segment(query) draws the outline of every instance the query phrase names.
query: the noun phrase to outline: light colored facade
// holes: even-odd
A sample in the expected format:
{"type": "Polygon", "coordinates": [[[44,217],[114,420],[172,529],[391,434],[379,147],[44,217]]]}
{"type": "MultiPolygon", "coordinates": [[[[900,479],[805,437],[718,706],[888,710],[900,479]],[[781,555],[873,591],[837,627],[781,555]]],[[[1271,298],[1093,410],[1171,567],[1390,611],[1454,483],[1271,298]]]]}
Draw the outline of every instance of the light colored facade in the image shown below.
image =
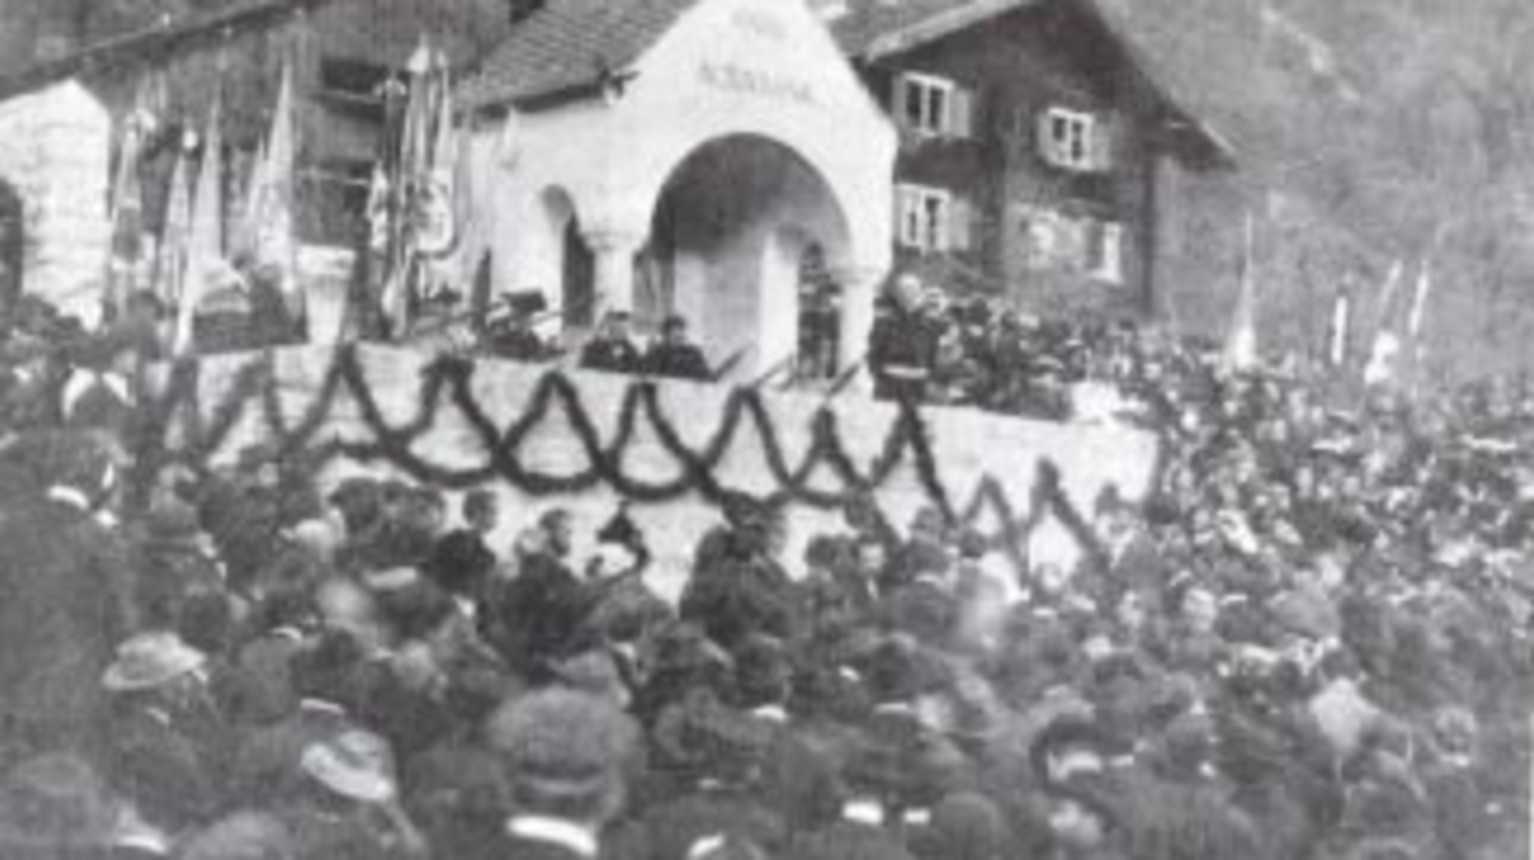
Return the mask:
{"type": "MultiPolygon", "coordinates": [[[[815,246],[843,290],[839,339],[844,367],[861,358],[877,289],[891,265],[891,186],[897,136],[823,26],[801,0],[711,0],[683,5],[670,25],[629,64],[609,70],[609,81],[587,94],[548,105],[532,93],[513,98],[509,113],[480,122],[473,165],[477,254],[489,256],[497,290],[539,290],[577,326],[610,309],[631,309],[644,327],[673,312],[687,317],[712,363],[746,352],[732,378],[748,378],[795,354],[798,347],[800,261],[815,246]],[[572,257],[588,252],[592,263],[588,286],[572,257]]],[[[483,112],[496,112],[496,93],[471,84],[467,91],[483,112]]]]}

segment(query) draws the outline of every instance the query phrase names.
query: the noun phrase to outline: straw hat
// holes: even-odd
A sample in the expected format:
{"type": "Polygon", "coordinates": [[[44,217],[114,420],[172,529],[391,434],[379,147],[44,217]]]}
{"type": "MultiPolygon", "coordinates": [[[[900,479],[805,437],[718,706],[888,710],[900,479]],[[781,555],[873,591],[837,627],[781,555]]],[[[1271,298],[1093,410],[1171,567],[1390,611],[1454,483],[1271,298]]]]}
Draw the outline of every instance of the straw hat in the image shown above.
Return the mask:
{"type": "Polygon", "coordinates": [[[300,761],[301,768],[309,776],[336,794],[365,803],[385,803],[395,798],[397,792],[392,753],[387,742],[381,737],[368,731],[353,730],[343,732],[328,740],[312,744],[305,749],[300,761]]]}
{"type": "Polygon", "coordinates": [[[206,656],[200,651],[186,644],[173,632],[150,632],[136,635],[119,646],[116,658],[103,675],[103,685],[109,690],[116,692],[129,692],[155,689],[202,668],[206,662],[206,656]]]}

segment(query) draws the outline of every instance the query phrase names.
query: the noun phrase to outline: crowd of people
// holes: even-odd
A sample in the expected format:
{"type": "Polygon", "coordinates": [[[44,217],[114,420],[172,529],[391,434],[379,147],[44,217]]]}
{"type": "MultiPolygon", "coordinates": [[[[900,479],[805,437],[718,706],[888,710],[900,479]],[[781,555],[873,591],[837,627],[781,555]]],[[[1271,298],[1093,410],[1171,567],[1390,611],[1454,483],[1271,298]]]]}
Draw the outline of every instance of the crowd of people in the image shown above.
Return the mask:
{"type": "MultiPolygon", "coordinates": [[[[812,536],[801,559],[784,558],[784,513],[745,495],[720,499],[721,523],[696,546],[679,602],[656,596],[650,541],[621,505],[606,522],[579,522],[558,506],[504,512],[489,491],[461,497],[396,480],[352,478],[322,493],[309,466],[257,448],[218,474],[162,473],[138,515],[114,519],[124,459],[86,397],[47,398],[58,337],[108,369],[136,354],[131,317],[93,348],[36,308],[7,355],[7,437],[0,460],[0,856],[236,858],[654,858],[1181,860],[1492,860],[1526,852],[1534,599],[1528,569],[1534,498],[1531,401],[1500,385],[1410,402],[1386,395],[1330,409],[1310,386],[1269,373],[1227,373],[1207,351],[1122,330],[1100,337],[1057,323],[1002,341],[1007,316],[975,325],[1030,373],[954,375],[955,402],[1048,415],[1066,401],[1072,373],[1113,381],[1164,436],[1158,485],[1140,502],[1107,491],[1094,504],[1078,565],[1026,560],[927,509],[901,528],[866,499],[848,504],[840,531],[812,536]],[[526,526],[510,547],[493,544],[501,519],[526,526]]],[[[893,347],[869,355],[883,395],[931,396],[940,368],[909,377],[893,347]]],[[[632,361],[603,347],[591,360],[632,361]]]]}

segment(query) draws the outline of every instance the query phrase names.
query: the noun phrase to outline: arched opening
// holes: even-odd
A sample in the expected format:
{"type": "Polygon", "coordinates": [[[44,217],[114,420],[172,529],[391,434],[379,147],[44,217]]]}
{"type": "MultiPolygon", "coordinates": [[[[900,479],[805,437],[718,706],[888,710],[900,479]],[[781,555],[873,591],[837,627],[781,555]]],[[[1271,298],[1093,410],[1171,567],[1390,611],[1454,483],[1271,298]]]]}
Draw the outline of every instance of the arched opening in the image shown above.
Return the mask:
{"type": "Polygon", "coordinates": [[[528,243],[526,268],[523,273],[523,282],[516,285],[517,290],[536,290],[558,300],[565,327],[586,327],[590,325],[595,305],[594,258],[582,235],[580,218],[573,198],[563,188],[551,187],[543,191],[539,199],[544,229],[531,232],[524,240],[528,243]]]}
{"type": "Polygon", "coordinates": [[[23,288],[25,244],[25,213],[23,200],[14,187],[0,179],[0,331],[9,331],[23,288]]]}
{"type": "MultiPolygon", "coordinates": [[[[683,158],[664,183],[652,216],[650,241],[636,276],[635,316],[648,323],[673,313],[686,317],[714,367],[730,363],[736,380],[760,377],[772,371],[797,372],[806,362],[801,352],[808,339],[803,311],[802,280],[807,255],[816,259],[814,269],[828,273],[848,263],[853,249],[845,213],[829,184],[802,156],[780,142],[753,135],[735,135],[710,141],[683,158]]],[[[837,330],[839,323],[822,315],[815,324],[837,330]]]]}
{"type": "Polygon", "coordinates": [[[588,328],[593,325],[596,302],[594,256],[582,235],[578,218],[571,218],[566,226],[563,237],[561,284],[561,303],[565,328],[588,328]]]}

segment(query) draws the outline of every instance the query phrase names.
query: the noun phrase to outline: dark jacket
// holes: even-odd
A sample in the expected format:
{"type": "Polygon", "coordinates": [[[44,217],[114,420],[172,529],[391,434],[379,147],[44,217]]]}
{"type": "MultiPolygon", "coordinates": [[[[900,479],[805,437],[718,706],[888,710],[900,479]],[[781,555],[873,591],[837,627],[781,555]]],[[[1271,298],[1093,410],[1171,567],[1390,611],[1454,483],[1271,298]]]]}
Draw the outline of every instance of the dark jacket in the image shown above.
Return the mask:
{"type": "Polygon", "coordinates": [[[523,558],[520,573],[493,600],[484,620],[487,626],[482,632],[513,669],[527,676],[541,673],[549,660],[565,656],[593,604],[592,591],[559,559],[543,552],[523,558]]]}
{"type": "Polygon", "coordinates": [[[585,369],[618,373],[637,373],[642,369],[643,359],[637,348],[627,339],[598,338],[591,341],[584,347],[581,355],[580,366],[585,369]]]}
{"type": "Polygon", "coordinates": [[[870,334],[867,361],[875,382],[875,394],[882,399],[921,399],[925,394],[930,375],[935,365],[938,339],[936,327],[917,315],[898,312],[878,320],[870,334]]]}
{"type": "Polygon", "coordinates": [[[798,598],[799,593],[790,577],[774,560],[753,548],[741,534],[720,528],[705,536],[696,552],[692,574],[679,603],[681,618],[698,622],[712,640],[728,648],[748,635],[762,633],[783,639],[790,638],[802,621],[798,598]]]}
{"type": "Polygon", "coordinates": [[[697,346],[686,343],[675,344],[662,342],[652,346],[644,360],[644,370],[647,374],[659,377],[700,381],[710,381],[711,375],[706,358],[697,346]]]}
{"type": "Polygon", "coordinates": [[[0,545],[6,548],[0,563],[0,700],[0,709],[15,725],[63,740],[85,727],[100,704],[100,675],[112,658],[115,646],[138,625],[127,547],[88,512],[64,501],[46,500],[14,507],[0,523],[0,545]]]}
{"type": "Polygon", "coordinates": [[[109,756],[111,778],[115,788],[129,798],[150,823],[173,832],[205,822],[220,811],[227,795],[222,766],[228,741],[227,733],[211,712],[204,718],[194,719],[149,701],[126,703],[112,717],[109,756]]]}
{"type": "Polygon", "coordinates": [[[255,802],[263,802],[290,790],[303,780],[300,762],[303,752],[310,744],[330,738],[358,726],[341,709],[309,701],[300,702],[298,709],[279,723],[255,730],[239,744],[234,764],[232,779],[236,793],[255,802]]]}

